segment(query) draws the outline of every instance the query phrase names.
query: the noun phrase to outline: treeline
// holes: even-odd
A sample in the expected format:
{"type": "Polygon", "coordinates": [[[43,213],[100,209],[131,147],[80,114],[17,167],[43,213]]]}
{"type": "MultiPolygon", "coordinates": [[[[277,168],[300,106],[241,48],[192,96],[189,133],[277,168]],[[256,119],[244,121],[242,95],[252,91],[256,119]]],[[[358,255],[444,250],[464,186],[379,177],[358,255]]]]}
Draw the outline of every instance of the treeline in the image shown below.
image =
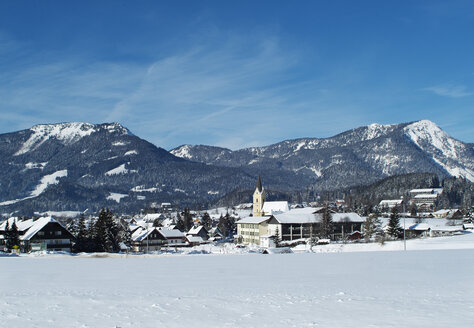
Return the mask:
{"type": "MultiPolygon", "coordinates": [[[[223,233],[224,237],[231,238],[236,232],[236,218],[227,212],[225,215],[221,215],[218,221],[214,222],[210,217],[209,213],[205,212],[202,216],[199,224],[203,226],[208,231],[214,227],[216,227],[223,233]]],[[[189,208],[185,208],[181,214],[178,211],[176,222],[176,228],[181,231],[185,233],[189,231],[194,225],[194,218],[189,208]]]]}
{"type": "Polygon", "coordinates": [[[77,219],[70,228],[71,232],[75,235],[76,239],[72,251],[75,252],[120,252],[120,243],[122,242],[127,245],[130,245],[131,241],[131,235],[128,227],[118,224],[114,218],[114,214],[108,209],[102,209],[97,219],[92,219],[86,223],[85,217],[81,217],[77,222],[77,219]]]}
{"type": "MultiPolygon", "coordinates": [[[[285,200],[296,203],[343,199],[349,208],[362,214],[367,215],[384,199],[397,199],[404,198],[406,205],[410,199],[409,191],[412,189],[429,188],[443,188],[443,192],[440,196],[438,200],[437,208],[457,208],[470,209],[474,204],[474,184],[468,180],[463,178],[450,177],[440,180],[437,174],[431,173],[412,173],[388,177],[371,184],[329,191],[316,190],[314,186],[310,186],[303,190],[299,191],[286,192],[276,191],[267,191],[267,200],[285,200]]],[[[252,198],[253,190],[237,190],[226,195],[217,201],[216,205],[223,206],[229,206],[241,203],[251,202],[252,198]]]]}
{"type": "Polygon", "coordinates": [[[428,173],[413,173],[389,177],[367,186],[359,186],[336,191],[320,193],[322,199],[344,199],[347,206],[352,209],[357,210],[363,208],[370,212],[372,208],[376,207],[382,199],[403,199],[407,205],[411,197],[409,191],[413,189],[428,188],[443,188],[443,192],[440,196],[435,208],[460,208],[469,209],[474,203],[474,183],[462,178],[451,177],[440,180],[436,174],[428,173]]]}

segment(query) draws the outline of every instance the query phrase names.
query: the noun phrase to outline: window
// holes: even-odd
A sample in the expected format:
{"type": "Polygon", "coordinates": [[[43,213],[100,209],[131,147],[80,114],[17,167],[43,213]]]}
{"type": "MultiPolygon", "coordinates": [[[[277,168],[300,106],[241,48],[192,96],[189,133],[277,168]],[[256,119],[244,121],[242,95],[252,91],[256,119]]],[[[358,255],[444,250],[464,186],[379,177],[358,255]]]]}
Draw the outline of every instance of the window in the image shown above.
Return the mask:
{"type": "Polygon", "coordinates": [[[60,231],[55,231],[55,235],[58,236],[59,236],[63,233],[60,231]]]}
{"type": "Polygon", "coordinates": [[[44,236],[44,232],[43,231],[39,231],[38,234],[38,236],[44,236]]]}

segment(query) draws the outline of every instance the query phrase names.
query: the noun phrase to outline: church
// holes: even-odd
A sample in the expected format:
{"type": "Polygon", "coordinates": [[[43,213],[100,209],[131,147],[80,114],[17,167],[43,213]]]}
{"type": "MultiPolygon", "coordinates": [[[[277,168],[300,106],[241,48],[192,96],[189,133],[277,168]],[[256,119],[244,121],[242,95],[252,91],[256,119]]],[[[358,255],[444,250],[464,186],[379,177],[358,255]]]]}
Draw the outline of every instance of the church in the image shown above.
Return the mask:
{"type": "MultiPolygon", "coordinates": [[[[304,240],[310,238],[316,237],[318,229],[319,222],[321,222],[321,208],[313,208],[309,207],[289,210],[289,205],[287,201],[266,201],[266,194],[259,175],[253,197],[253,215],[242,219],[236,222],[237,228],[237,242],[244,244],[252,244],[264,247],[271,247],[271,242],[276,234],[282,242],[289,241],[304,240]]],[[[350,234],[361,230],[361,225],[365,220],[356,213],[332,213],[332,219],[336,229],[331,239],[345,238],[350,234]]]]}

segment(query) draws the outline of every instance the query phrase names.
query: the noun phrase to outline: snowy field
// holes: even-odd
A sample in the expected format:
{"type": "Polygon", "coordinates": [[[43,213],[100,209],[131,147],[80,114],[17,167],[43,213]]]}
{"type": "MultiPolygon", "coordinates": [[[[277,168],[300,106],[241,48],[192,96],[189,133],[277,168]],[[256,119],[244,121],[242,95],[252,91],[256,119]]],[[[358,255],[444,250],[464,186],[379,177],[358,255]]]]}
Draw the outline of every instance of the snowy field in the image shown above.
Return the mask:
{"type": "Polygon", "coordinates": [[[408,241],[408,252],[398,251],[404,247],[401,242],[364,245],[331,245],[317,248],[315,253],[268,255],[257,254],[116,256],[106,257],[48,255],[42,256],[0,257],[0,327],[472,327],[474,320],[474,233],[461,236],[408,241]],[[375,250],[391,250],[383,253],[375,250]]]}

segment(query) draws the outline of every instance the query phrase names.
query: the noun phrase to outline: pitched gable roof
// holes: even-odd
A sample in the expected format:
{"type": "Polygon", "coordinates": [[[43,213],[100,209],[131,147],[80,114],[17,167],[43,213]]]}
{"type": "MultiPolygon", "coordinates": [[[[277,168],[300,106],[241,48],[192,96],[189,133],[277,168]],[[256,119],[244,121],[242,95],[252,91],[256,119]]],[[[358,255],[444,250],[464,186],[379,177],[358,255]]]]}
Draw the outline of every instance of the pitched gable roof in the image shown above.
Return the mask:
{"type": "Polygon", "coordinates": [[[43,217],[33,222],[33,223],[28,229],[25,233],[24,235],[20,236],[21,241],[22,240],[29,240],[33,237],[47,225],[47,224],[52,223],[56,223],[58,224],[67,231],[67,229],[58,221],[50,216],[48,217],[43,217]]]}

